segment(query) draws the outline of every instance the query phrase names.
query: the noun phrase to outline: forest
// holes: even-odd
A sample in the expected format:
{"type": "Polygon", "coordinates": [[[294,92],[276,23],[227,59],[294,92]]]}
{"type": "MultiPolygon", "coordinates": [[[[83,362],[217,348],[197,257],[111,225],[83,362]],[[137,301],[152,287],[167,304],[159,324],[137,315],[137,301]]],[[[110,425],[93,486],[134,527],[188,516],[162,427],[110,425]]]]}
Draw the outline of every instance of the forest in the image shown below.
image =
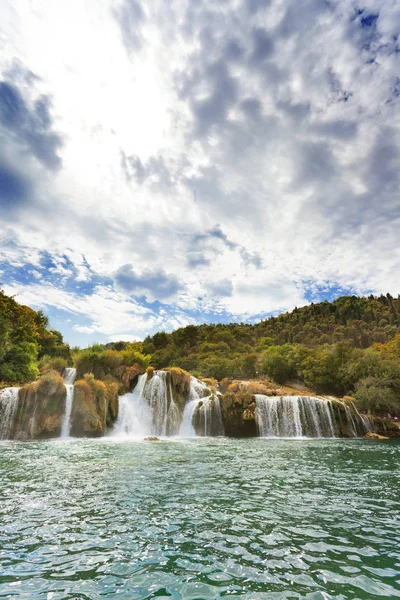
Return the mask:
{"type": "Polygon", "coordinates": [[[199,377],[212,377],[219,381],[227,379],[269,378],[279,384],[302,384],[317,394],[354,395],[361,409],[384,414],[400,414],[400,298],[393,298],[390,294],[373,297],[343,296],[332,302],[326,301],[309,305],[255,324],[243,323],[190,325],[170,333],[159,332],[141,342],[114,342],[107,344],[96,344],[84,349],[72,348],[65,344],[60,333],[49,328],[48,320],[43,313],[21,305],[0,291],[0,380],[5,384],[26,382],[35,379],[38,375],[54,370],[61,372],[66,366],[74,364],[80,377],[92,372],[97,380],[118,381],[119,374],[130,368],[132,375],[147,368],[180,368],[199,377]]]}

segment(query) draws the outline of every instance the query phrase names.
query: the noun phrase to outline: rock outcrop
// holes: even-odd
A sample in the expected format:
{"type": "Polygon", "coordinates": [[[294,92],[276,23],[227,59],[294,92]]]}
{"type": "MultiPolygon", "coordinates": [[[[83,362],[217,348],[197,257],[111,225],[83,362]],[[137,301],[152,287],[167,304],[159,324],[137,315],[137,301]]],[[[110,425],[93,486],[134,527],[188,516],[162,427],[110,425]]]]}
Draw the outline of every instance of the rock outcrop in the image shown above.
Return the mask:
{"type": "Polygon", "coordinates": [[[366,439],[383,440],[388,440],[389,438],[389,437],[381,435],[377,433],[373,432],[369,432],[364,436],[366,439]]]}
{"type": "Polygon", "coordinates": [[[71,415],[70,426],[70,435],[76,437],[99,437],[105,434],[108,428],[112,427],[118,416],[118,385],[114,382],[104,382],[97,380],[92,375],[86,375],[85,378],[77,381],[74,386],[74,398],[71,415]]]}
{"type": "Polygon", "coordinates": [[[24,386],[20,389],[19,396],[19,402],[14,425],[13,438],[19,440],[49,438],[60,437],[63,416],[65,407],[66,391],[62,377],[56,372],[52,371],[45,374],[36,382],[24,386]]]}
{"type": "Polygon", "coordinates": [[[254,399],[254,395],[248,391],[227,391],[221,398],[221,408],[222,416],[225,428],[225,434],[230,437],[253,437],[257,436],[257,429],[255,415],[255,411],[256,405],[254,399]]]}

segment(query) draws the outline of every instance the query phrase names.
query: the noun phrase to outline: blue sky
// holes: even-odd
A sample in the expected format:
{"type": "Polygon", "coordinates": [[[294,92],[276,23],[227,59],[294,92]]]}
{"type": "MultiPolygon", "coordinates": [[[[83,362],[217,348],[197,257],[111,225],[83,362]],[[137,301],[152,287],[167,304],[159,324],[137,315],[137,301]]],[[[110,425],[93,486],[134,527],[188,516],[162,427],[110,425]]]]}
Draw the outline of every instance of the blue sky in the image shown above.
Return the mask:
{"type": "Polygon", "coordinates": [[[44,310],[71,345],[144,338],[148,334],[200,322],[254,321],[301,305],[344,294],[399,293],[400,85],[400,5],[394,0],[289,0],[187,1],[89,0],[84,3],[56,3],[46,0],[34,5],[23,0],[5,0],[0,7],[0,31],[3,49],[0,59],[0,283],[21,302],[44,310]]]}

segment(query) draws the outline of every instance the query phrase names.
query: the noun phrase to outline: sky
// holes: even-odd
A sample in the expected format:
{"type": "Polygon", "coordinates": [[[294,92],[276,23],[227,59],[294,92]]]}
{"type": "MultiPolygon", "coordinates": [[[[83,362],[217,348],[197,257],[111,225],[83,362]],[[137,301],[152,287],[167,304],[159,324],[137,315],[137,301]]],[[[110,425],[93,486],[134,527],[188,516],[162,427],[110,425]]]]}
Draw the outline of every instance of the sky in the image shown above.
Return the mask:
{"type": "Polygon", "coordinates": [[[43,310],[69,343],[82,345],[119,340],[140,340],[153,333],[204,322],[253,322],[298,306],[346,294],[400,293],[400,2],[396,0],[154,0],[147,2],[136,0],[2,0],[0,7],[0,284],[21,303],[43,310]]]}

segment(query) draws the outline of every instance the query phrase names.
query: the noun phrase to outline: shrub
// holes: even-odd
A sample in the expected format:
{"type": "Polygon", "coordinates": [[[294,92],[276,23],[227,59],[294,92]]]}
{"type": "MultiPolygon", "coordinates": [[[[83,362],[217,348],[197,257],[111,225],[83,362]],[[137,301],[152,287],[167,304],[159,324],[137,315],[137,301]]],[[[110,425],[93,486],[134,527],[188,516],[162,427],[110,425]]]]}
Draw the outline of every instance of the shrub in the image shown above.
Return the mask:
{"type": "Polygon", "coordinates": [[[56,371],[62,374],[64,370],[68,367],[68,362],[66,358],[60,357],[53,357],[48,355],[44,355],[38,362],[38,367],[41,374],[45,373],[49,371],[56,371]]]}
{"type": "Polygon", "coordinates": [[[393,385],[393,381],[383,378],[368,377],[362,380],[356,385],[356,399],[358,408],[362,411],[370,411],[378,413],[391,413],[400,414],[400,395],[393,385]]]}
{"type": "Polygon", "coordinates": [[[45,396],[49,396],[57,394],[63,393],[65,388],[64,384],[63,379],[58,372],[54,371],[50,371],[43,374],[37,382],[37,391],[45,396]]]}
{"type": "Polygon", "coordinates": [[[296,379],[298,375],[295,364],[293,347],[288,344],[281,346],[270,346],[263,354],[261,360],[261,371],[271,377],[275,381],[282,384],[292,379],[296,379]]]}

